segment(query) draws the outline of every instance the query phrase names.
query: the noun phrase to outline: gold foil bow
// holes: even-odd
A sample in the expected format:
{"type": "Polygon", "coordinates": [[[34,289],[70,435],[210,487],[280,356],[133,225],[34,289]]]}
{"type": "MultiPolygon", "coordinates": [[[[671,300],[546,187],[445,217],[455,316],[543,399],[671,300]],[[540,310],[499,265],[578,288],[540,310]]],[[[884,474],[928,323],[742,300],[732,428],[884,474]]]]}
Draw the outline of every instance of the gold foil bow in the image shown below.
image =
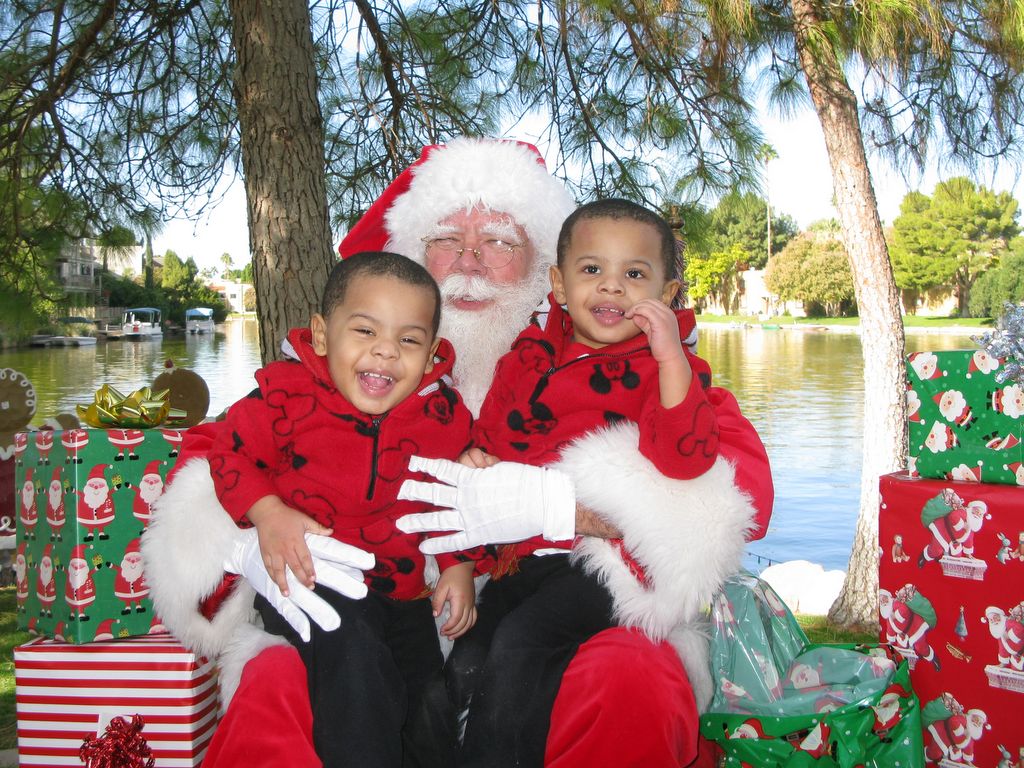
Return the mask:
{"type": "Polygon", "coordinates": [[[155,393],[147,386],[139,389],[126,396],[109,384],[105,384],[96,391],[93,403],[87,406],[77,405],[78,416],[90,426],[96,428],[148,428],[157,426],[165,422],[173,422],[183,420],[187,415],[184,410],[171,407],[169,401],[170,390],[166,389],[155,393]]]}

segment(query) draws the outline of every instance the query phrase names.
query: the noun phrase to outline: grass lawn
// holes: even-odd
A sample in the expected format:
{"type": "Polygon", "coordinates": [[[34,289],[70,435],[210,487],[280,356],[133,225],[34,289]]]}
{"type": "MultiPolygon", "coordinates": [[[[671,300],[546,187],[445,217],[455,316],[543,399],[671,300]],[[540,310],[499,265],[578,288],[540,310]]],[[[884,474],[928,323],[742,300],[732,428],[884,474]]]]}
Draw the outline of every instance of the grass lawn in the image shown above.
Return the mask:
{"type": "Polygon", "coordinates": [[[16,731],[15,687],[14,672],[13,649],[31,638],[28,633],[17,629],[15,587],[0,587],[0,646],[2,653],[0,657],[0,749],[10,749],[15,747],[17,742],[16,731]]]}

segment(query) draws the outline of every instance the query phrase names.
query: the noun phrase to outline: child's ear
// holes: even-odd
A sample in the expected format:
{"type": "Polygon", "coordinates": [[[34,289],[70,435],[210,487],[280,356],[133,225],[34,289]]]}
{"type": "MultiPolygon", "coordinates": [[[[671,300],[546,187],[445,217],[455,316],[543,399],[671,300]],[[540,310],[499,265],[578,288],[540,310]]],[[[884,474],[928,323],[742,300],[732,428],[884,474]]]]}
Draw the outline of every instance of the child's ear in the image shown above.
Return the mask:
{"type": "Polygon", "coordinates": [[[672,302],[676,297],[680,290],[681,286],[681,280],[672,280],[665,284],[661,298],[663,304],[671,306],[672,302]]]}
{"type": "Polygon", "coordinates": [[[326,333],[326,321],[321,314],[316,313],[311,316],[310,327],[312,338],[312,345],[315,353],[321,356],[325,356],[327,352],[326,333]]]}
{"type": "Polygon", "coordinates": [[[566,297],[562,273],[557,265],[552,265],[549,269],[549,279],[551,286],[553,295],[557,303],[562,304],[566,304],[566,297]]]}
{"type": "Polygon", "coordinates": [[[431,372],[434,366],[434,360],[441,340],[441,336],[436,336],[430,350],[424,372],[426,374],[431,372]]]}

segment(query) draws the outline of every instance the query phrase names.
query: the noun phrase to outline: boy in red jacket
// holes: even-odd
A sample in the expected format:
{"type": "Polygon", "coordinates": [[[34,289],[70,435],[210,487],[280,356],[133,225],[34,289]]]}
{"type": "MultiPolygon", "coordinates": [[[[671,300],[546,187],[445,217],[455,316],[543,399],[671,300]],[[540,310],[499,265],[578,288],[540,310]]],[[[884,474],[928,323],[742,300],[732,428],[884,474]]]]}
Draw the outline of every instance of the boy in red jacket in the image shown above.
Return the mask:
{"type": "MultiPolygon", "coordinates": [[[[609,198],[579,207],[563,224],[558,240],[557,265],[550,268],[552,291],[548,313],[537,316],[500,361],[474,431],[475,446],[462,457],[463,463],[482,468],[503,460],[538,465],[555,463],[566,446],[583,434],[628,418],[639,425],[639,451],[667,478],[689,479],[706,473],[718,459],[718,424],[704,393],[712,378],[709,366],[680,343],[694,330],[693,313],[669,308],[679,290],[674,233],[660,216],[632,202],[609,198]]],[[[503,546],[494,578],[482,589],[478,624],[456,643],[446,669],[457,706],[470,705],[460,766],[541,766],[549,713],[565,669],[581,642],[618,622],[643,628],[644,620],[625,600],[600,561],[609,553],[537,538],[503,546]]],[[[618,540],[613,555],[627,564],[632,577],[642,588],[646,575],[618,540]]]]}
{"type": "Polygon", "coordinates": [[[448,341],[437,337],[441,300],[436,283],[422,266],[398,254],[366,251],[335,265],[323,294],[322,313],[313,315],[309,328],[292,329],[287,338],[296,359],[271,363],[255,374],[259,387],[232,407],[208,457],[218,499],[236,521],[254,524],[267,571],[286,595],[296,580],[314,588],[315,580],[305,533],[325,534],[374,554],[377,564],[367,563],[364,586],[345,595],[318,585],[314,591],[338,611],[342,627],[328,632],[314,623],[309,640],[298,637],[288,622],[261,596],[255,601],[268,631],[289,638],[305,661],[314,721],[314,744],[324,765],[451,765],[454,745],[454,713],[447,707],[435,618],[447,603],[451,616],[440,630],[451,639],[459,636],[475,623],[473,563],[460,554],[438,557],[442,572],[432,599],[424,575],[425,559],[417,547],[422,538],[397,531],[393,520],[419,506],[396,499],[410,456],[425,451],[435,457],[455,457],[468,445],[471,416],[449,383],[455,353],[448,341]]]}

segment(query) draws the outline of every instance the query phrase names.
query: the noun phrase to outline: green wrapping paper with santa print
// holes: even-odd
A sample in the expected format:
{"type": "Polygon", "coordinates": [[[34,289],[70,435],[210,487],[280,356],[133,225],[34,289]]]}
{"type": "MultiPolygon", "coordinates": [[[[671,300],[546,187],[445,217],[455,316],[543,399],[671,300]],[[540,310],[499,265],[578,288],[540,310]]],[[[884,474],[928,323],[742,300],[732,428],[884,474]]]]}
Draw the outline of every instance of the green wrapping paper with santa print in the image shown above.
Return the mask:
{"type": "Polygon", "coordinates": [[[912,691],[907,663],[885,646],[811,645],[786,606],[769,586],[751,574],[742,573],[730,579],[712,604],[711,668],[716,684],[714,700],[701,718],[701,735],[716,742],[724,752],[725,767],[835,766],[839,768],[920,768],[924,766],[920,706],[912,691]]]}
{"type": "Polygon", "coordinates": [[[1001,383],[996,380],[1003,363],[982,349],[911,353],[906,360],[908,381],[907,406],[909,429],[909,447],[908,470],[912,476],[958,481],[1024,485],[1024,386],[1009,379],[1001,383]]]}
{"type": "Polygon", "coordinates": [[[174,465],[183,436],[181,429],[77,429],[73,430],[47,430],[19,434],[21,450],[16,453],[15,482],[17,523],[15,564],[17,625],[39,635],[77,644],[165,631],[150,602],[140,550],[141,538],[152,514],[152,506],[162,493],[167,474],[174,465]]]}

